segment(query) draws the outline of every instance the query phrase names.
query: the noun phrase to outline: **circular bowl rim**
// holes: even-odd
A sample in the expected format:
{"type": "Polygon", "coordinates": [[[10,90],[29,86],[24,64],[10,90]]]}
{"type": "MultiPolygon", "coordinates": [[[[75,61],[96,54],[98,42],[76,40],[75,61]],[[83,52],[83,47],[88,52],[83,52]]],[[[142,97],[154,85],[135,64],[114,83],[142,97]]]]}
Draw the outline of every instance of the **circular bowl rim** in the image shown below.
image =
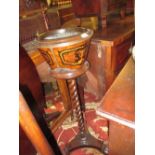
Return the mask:
{"type": "Polygon", "coordinates": [[[86,28],[80,27],[76,27],[74,28],[65,28],[57,29],[42,33],[36,38],[36,43],[40,45],[38,46],[64,46],[64,43],[68,44],[66,46],[76,43],[88,40],[92,37],[94,32],[92,31],[94,30],[86,28]],[[49,34],[53,34],[59,31],[62,31],[60,30],[65,30],[69,32],[72,31],[77,30],[74,32],[79,32],[77,35],[76,35],[65,37],[53,39],[41,39],[44,38],[49,34]],[[83,37],[80,35],[84,34],[85,32],[87,35],[83,37]],[[78,31],[83,31],[81,32],[78,31]]]}

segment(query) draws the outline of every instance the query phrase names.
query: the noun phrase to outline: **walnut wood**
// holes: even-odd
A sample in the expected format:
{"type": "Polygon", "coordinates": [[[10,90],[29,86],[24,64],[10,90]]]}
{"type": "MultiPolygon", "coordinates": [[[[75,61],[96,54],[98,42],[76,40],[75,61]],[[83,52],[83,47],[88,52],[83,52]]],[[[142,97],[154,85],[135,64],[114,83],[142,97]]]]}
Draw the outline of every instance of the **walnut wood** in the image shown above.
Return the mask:
{"type": "Polygon", "coordinates": [[[108,90],[104,97],[103,97],[100,105],[97,109],[97,114],[98,114],[110,120],[109,133],[109,154],[112,155],[125,155],[123,154],[130,155],[134,155],[134,131],[135,125],[134,127],[135,115],[135,72],[134,61],[132,57],[130,57],[126,64],[123,68],[114,82],[108,90]]]}
{"type": "Polygon", "coordinates": [[[33,144],[37,151],[39,153],[43,155],[54,155],[54,151],[53,151],[44,135],[37,123],[37,122],[34,117],[25,100],[22,94],[20,92],[19,94],[19,118],[20,124],[27,135],[33,144]]]}

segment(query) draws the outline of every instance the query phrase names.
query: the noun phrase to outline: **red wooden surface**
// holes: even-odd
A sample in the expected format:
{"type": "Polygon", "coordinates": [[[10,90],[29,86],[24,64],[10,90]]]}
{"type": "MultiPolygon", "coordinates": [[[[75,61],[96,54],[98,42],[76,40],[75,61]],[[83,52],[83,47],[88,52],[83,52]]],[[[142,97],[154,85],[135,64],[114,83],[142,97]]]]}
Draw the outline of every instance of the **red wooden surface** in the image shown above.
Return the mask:
{"type": "Polygon", "coordinates": [[[135,101],[134,103],[135,97],[135,76],[134,61],[131,57],[126,64],[116,79],[105,95],[102,99],[101,104],[98,108],[97,112],[100,113],[105,113],[113,116],[114,118],[115,116],[118,118],[130,122],[134,123],[135,117],[135,105],[134,107],[135,101]]]}
{"type": "Polygon", "coordinates": [[[134,155],[135,147],[134,149],[135,143],[134,135],[135,133],[134,128],[135,128],[134,124],[135,118],[135,72],[134,61],[132,57],[130,57],[130,58],[117,77],[102,99],[100,106],[97,109],[97,114],[98,114],[108,119],[109,119],[109,155],[134,155]]]}
{"type": "Polygon", "coordinates": [[[92,0],[72,0],[72,3],[74,11],[76,16],[86,16],[90,15],[99,14],[100,12],[100,0],[94,0],[96,1],[92,0]]]}

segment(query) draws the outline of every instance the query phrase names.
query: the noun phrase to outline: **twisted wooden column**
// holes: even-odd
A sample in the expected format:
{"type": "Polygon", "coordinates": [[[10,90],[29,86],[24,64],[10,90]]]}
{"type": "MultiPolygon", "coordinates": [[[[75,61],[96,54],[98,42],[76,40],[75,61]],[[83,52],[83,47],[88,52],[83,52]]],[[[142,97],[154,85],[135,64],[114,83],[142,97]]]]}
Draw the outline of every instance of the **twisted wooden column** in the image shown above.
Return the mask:
{"type": "Polygon", "coordinates": [[[84,119],[80,104],[79,100],[79,96],[78,95],[76,81],[75,79],[70,79],[72,80],[68,80],[70,94],[71,102],[72,100],[72,105],[75,105],[75,111],[77,119],[80,132],[82,135],[85,131],[85,126],[84,119]]]}

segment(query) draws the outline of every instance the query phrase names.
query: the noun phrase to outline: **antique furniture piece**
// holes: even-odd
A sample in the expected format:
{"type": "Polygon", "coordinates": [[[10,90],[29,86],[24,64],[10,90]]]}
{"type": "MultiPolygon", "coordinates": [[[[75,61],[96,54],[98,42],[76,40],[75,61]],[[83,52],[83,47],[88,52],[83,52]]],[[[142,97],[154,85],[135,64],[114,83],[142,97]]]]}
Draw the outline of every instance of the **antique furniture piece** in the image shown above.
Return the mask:
{"type": "Polygon", "coordinates": [[[101,103],[97,109],[97,114],[108,119],[109,121],[109,155],[134,155],[135,153],[135,141],[134,137],[135,133],[135,103],[135,72],[134,61],[132,57],[133,56],[131,56],[126,64],[123,68],[114,82],[108,90],[103,98],[102,97],[101,103]]]}
{"type": "MultiPolygon", "coordinates": [[[[90,68],[86,73],[88,81],[86,83],[86,87],[90,92],[95,93],[99,100],[100,100],[114,80],[128,59],[131,54],[130,54],[129,50],[134,44],[134,17],[132,16],[126,16],[126,18],[121,20],[117,18],[116,19],[111,21],[106,29],[100,30],[95,31],[92,39],[90,45],[89,51],[88,60],[91,64],[90,68]]],[[[33,41],[28,43],[24,44],[24,46],[27,50],[29,55],[34,63],[41,79],[41,81],[46,82],[50,81],[51,80],[50,71],[51,69],[37,49],[33,41]]]]}
{"type": "Polygon", "coordinates": [[[88,74],[88,81],[86,85],[90,91],[95,92],[98,97],[99,101],[101,99],[120,71],[128,59],[131,54],[129,50],[134,44],[134,18],[133,16],[129,16],[122,20],[118,20],[118,18],[112,21],[106,29],[96,31],[91,41],[90,49],[89,50],[88,61],[91,62],[91,66],[89,71],[85,74],[88,74]]]}
{"type": "Polygon", "coordinates": [[[107,149],[106,145],[102,142],[94,138],[87,130],[84,118],[84,114],[81,108],[79,97],[77,89],[77,85],[76,78],[77,78],[86,72],[89,67],[89,63],[86,60],[87,57],[90,40],[93,34],[93,31],[89,29],[77,27],[76,28],[72,28],[60,29],[46,33],[42,34],[38,37],[36,42],[38,45],[38,49],[49,65],[50,65],[51,69],[51,76],[55,78],[56,79],[63,79],[67,80],[68,86],[68,91],[69,93],[72,106],[75,111],[77,121],[78,121],[79,130],[79,134],[65,147],[65,154],[69,154],[69,152],[81,147],[93,147],[98,149],[102,152],[106,154],[107,153],[107,149]]]}

